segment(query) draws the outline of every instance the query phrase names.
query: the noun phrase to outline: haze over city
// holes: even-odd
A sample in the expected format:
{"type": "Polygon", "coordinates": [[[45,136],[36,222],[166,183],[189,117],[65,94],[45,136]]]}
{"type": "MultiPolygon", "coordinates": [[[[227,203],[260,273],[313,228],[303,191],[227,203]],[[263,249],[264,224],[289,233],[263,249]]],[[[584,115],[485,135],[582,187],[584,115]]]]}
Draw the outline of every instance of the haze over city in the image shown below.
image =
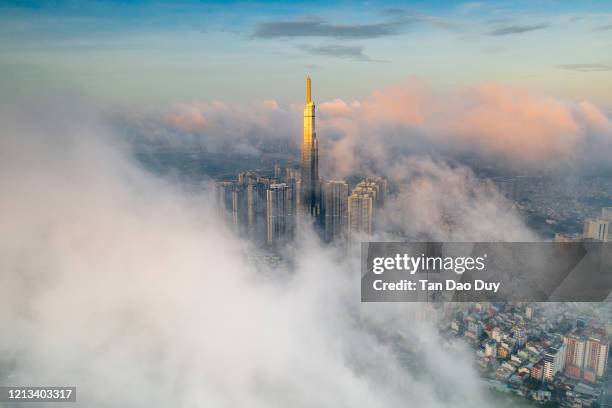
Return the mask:
{"type": "MultiPolygon", "coordinates": [[[[581,255],[596,247],[607,261],[612,234],[612,4],[607,0],[346,2],[143,1],[0,1],[0,193],[0,328],[0,403],[19,407],[22,402],[4,401],[5,387],[75,387],[78,407],[357,407],[423,406],[428,407],[612,407],[612,379],[608,360],[612,318],[610,302],[549,303],[514,301],[391,303],[363,301],[361,242],[429,243],[434,242],[545,243],[581,255]]],[[[588,284],[607,289],[606,273],[588,284]]],[[[541,285],[539,269],[525,271],[541,285]]],[[[485,271],[497,262],[480,258],[485,271]]],[[[525,260],[510,251],[506,259],[525,260]]]]}

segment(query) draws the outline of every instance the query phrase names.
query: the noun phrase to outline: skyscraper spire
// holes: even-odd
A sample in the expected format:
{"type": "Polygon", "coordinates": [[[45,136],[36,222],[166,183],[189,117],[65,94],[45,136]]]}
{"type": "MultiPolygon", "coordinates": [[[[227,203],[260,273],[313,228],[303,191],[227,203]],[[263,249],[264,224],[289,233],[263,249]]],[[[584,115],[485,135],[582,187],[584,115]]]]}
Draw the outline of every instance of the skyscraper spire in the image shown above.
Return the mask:
{"type": "Polygon", "coordinates": [[[318,143],[315,130],[315,106],[312,100],[311,89],[311,80],[309,76],[306,79],[306,103],[304,108],[303,139],[301,154],[301,199],[302,213],[306,215],[319,216],[319,195],[318,160],[318,143]]]}

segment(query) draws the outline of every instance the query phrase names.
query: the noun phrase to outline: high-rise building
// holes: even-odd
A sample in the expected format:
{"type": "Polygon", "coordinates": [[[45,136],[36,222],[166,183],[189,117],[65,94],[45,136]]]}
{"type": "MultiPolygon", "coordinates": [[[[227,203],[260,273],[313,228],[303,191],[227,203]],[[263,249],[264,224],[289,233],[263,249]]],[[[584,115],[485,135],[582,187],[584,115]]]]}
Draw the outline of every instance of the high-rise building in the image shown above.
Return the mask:
{"type": "Polygon", "coordinates": [[[348,235],[350,240],[354,240],[359,234],[371,235],[372,231],[373,211],[375,199],[375,195],[371,192],[364,192],[355,191],[348,197],[348,235]]]}
{"type": "Polygon", "coordinates": [[[585,338],[578,334],[572,333],[564,338],[564,344],[566,348],[566,356],[565,373],[569,376],[576,378],[580,378],[581,377],[584,360],[585,349],[586,343],[585,338]]]}
{"type": "Polygon", "coordinates": [[[583,226],[583,238],[597,240],[605,242],[612,241],[612,207],[605,207],[601,209],[601,213],[599,217],[585,219],[583,226]]]}
{"type": "Polygon", "coordinates": [[[513,326],[513,332],[514,338],[516,341],[517,346],[520,348],[524,346],[526,341],[526,331],[525,327],[521,324],[520,324],[513,326]]]}
{"type": "Polygon", "coordinates": [[[304,108],[303,127],[303,138],[301,150],[301,205],[303,214],[315,217],[319,217],[320,213],[320,191],[318,169],[318,142],[315,130],[315,105],[311,97],[311,80],[309,76],[306,80],[306,103],[304,108]]]}
{"type": "Polygon", "coordinates": [[[273,177],[269,177],[261,176],[257,178],[257,182],[258,182],[262,183],[268,187],[272,185],[273,184],[278,184],[279,182],[279,180],[273,177]]]}
{"type": "Polygon", "coordinates": [[[248,234],[255,242],[262,243],[267,241],[267,221],[266,217],[267,209],[267,185],[261,182],[253,182],[255,183],[250,183],[246,186],[247,192],[247,228],[248,234]]]}
{"type": "Polygon", "coordinates": [[[227,218],[231,219],[232,199],[232,192],[234,183],[230,181],[220,181],[215,184],[215,193],[217,204],[217,208],[223,218],[227,218]]]}
{"type": "Polygon", "coordinates": [[[353,190],[353,193],[357,192],[364,193],[370,193],[373,195],[375,207],[381,207],[384,205],[386,198],[388,194],[388,185],[387,180],[381,177],[376,176],[374,177],[368,177],[363,180],[357,184],[353,190]]]}
{"type": "Polygon", "coordinates": [[[371,235],[374,228],[374,220],[385,223],[379,218],[384,214],[381,210],[385,202],[388,192],[387,180],[380,177],[367,177],[356,185],[349,198],[349,239],[354,239],[356,234],[362,233],[363,234],[371,235]]]}
{"type": "Polygon", "coordinates": [[[284,176],[283,178],[284,182],[292,188],[292,197],[294,209],[294,215],[298,215],[297,213],[301,207],[301,198],[300,194],[301,184],[300,173],[300,169],[296,169],[288,166],[285,170],[284,176]]]}
{"type": "Polygon", "coordinates": [[[374,207],[378,204],[380,196],[379,193],[379,186],[375,183],[369,179],[365,179],[357,184],[353,190],[351,194],[368,194],[372,196],[374,207]]]}
{"type": "Polygon", "coordinates": [[[267,191],[267,242],[271,245],[276,245],[286,243],[292,239],[294,230],[294,208],[291,187],[284,183],[270,185],[267,191]]]}
{"type": "Polygon", "coordinates": [[[559,348],[555,348],[551,347],[544,353],[543,362],[544,360],[543,369],[543,379],[546,381],[551,381],[557,373],[563,370],[564,366],[563,356],[564,354],[564,344],[559,348]]]}
{"type": "Polygon", "coordinates": [[[387,181],[379,177],[368,177],[357,184],[348,199],[348,235],[350,240],[355,239],[356,235],[363,234],[370,235],[373,231],[374,216],[377,211],[380,216],[380,210],[383,205],[388,193],[387,181]]]}
{"type": "Polygon", "coordinates": [[[583,234],[583,238],[588,239],[592,239],[606,242],[612,238],[610,228],[610,221],[604,219],[598,218],[588,218],[584,220],[583,234]]]}
{"type": "Polygon", "coordinates": [[[246,185],[252,183],[254,183],[257,179],[258,178],[256,173],[252,171],[247,171],[243,172],[238,173],[238,183],[242,185],[246,185]]]}
{"type": "Polygon", "coordinates": [[[274,178],[281,180],[283,177],[283,167],[279,164],[275,164],[274,167],[274,178]]]}
{"type": "Polygon", "coordinates": [[[325,181],[323,189],[323,203],[322,207],[323,217],[324,237],[326,241],[330,242],[336,240],[346,239],[348,219],[348,184],[343,181],[325,181]]]}
{"type": "Polygon", "coordinates": [[[543,362],[540,361],[534,365],[530,371],[530,377],[536,380],[541,381],[543,377],[543,373],[544,369],[543,366],[543,362]]]}
{"type": "Polygon", "coordinates": [[[216,184],[217,205],[223,216],[235,230],[245,227],[247,222],[247,212],[246,189],[244,185],[230,181],[223,181],[216,184]]]}
{"type": "Polygon", "coordinates": [[[584,363],[584,371],[583,375],[584,379],[593,382],[604,375],[607,367],[609,346],[608,341],[600,336],[596,335],[590,335],[586,341],[584,363]]]}
{"type": "Polygon", "coordinates": [[[284,179],[285,181],[290,180],[300,180],[300,169],[293,168],[288,166],[285,170],[285,175],[284,179]]]}

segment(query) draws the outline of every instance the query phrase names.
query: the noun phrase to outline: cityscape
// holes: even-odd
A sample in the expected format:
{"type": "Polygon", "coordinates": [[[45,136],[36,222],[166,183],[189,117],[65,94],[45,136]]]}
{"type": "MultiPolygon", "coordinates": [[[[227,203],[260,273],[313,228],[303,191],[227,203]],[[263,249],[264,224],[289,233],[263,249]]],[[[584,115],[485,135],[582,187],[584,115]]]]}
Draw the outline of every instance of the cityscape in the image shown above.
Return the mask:
{"type": "Polygon", "coordinates": [[[611,310],[608,305],[588,304],[540,304],[536,303],[510,304],[445,304],[442,310],[431,309],[433,314],[440,313],[441,317],[439,326],[442,334],[450,338],[463,338],[473,348],[475,364],[488,386],[497,391],[515,394],[540,403],[547,403],[551,406],[576,407],[605,407],[611,405],[609,365],[609,342],[607,333],[612,329],[610,316],[611,310]]]}
{"type": "Polygon", "coordinates": [[[324,180],[319,177],[319,147],[315,125],[315,105],[312,99],[311,80],[309,76],[306,80],[306,100],[303,119],[303,136],[300,166],[296,168],[275,165],[273,177],[262,176],[253,171],[246,171],[238,174],[237,180],[217,182],[215,192],[220,213],[237,231],[249,237],[255,242],[277,248],[292,241],[297,223],[304,221],[312,224],[325,242],[346,243],[373,234],[374,220],[382,211],[389,189],[387,180],[378,176],[367,177],[355,184],[349,192],[349,184],[342,180],[324,180]]]}
{"type": "Polygon", "coordinates": [[[42,407],[105,408],[612,408],[612,0],[548,0],[369,0],[360,2],[205,0],[92,0],[0,0],[0,392],[0,408],[42,407]]]}
{"type": "MultiPolygon", "coordinates": [[[[495,392],[516,395],[546,406],[573,407],[612,407],[612,377],[609,373],[609,336],[612,331],[612,308],[609,304],[473,303],[444,303],[424,306],[423,316],[438,323],[441,335],[449,339],[462,339],[472,347],[476,366],[486,387],[495,392]]],[[[371,176],[356,182],[349,195],[349,184],[342,180],[324,180],[318,176],[319,153],[315,124],[315,109],[311,88],[312,81],[309,76],[306,80],[306,97],[300,167],[284,167],[279,164],[274,165],[272,177],[259,175],[253,171],[239,172],[237,180],[216,182],[215,193],[219,214],[232,229],[280,256],[295,237],[298,222],[305,222],[314,227],[323,242],[344,245],[373,237],[376,217],[384,217],[385,198],[391,193],[387,180],[379,176],[371,176]]],[[[540,193],[544,186],[539,179],[531,180],[526,177],[486,179],[520,210],[527,212],[538,192],[549,199],[552,194],[540,193]]],[[[603,207],[598,215],[584,218],[582,232],[555,232],[554,242],[612,241],[612,207],[603,207]]],[[[555,213],[546,212],[547,216],[553,218],[555,213]]]]}
{"type": "MultiPolygon", "coordinates": [[[[274,164],[272,175],[261,175],[254,171],[240,172],[235,180],[223,180],[216,183],[216,199],[220,214],[237,231],[249,237],[255,242],[277,248],[292,241],[298,221],[309,221],[325,242],[354,242],[364,237],[372,236],[377,219],[384,218],[384,204],[390,193],[390,186],[386,179],[377,175],[372,175],[356,182],[349,187],[349,183],[343,180],[325,180],[319,177],[319,146],[315,125],[315,105],[312,99],[311,78],[306,78],[306,102],[304,108],[300,166],[274,164]]],[[[533,214],[543,220],[538,227],[547,226],[549,238],[559,242],[566,242],[592,239],[604,242],[612,241],[612,207],[602,207],[599,214],[593,214],[594,206],[581,205],[575,198],[566,203],[559,199],[559,191],[568,192],[569,181],[538,177],[517,176],[482,178],[482,183],[492,183],[526,218],[533,214]],[[584,220],[582,225],[578,224],[580,219],[584,220]]],[[[594,179],[593,186],[577,181],[572,182],[585,191],[574,194],[579,197],[596,196],[598,203],[612,203],[612,189],[608,188],[608,181],[594,179]]]]}

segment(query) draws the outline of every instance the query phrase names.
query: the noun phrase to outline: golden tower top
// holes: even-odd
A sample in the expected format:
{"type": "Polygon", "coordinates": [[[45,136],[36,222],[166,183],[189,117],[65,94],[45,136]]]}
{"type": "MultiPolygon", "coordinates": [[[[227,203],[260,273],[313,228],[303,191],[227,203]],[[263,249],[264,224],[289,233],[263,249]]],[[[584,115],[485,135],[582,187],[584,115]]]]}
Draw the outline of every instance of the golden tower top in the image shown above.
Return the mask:
{"type": "Polygon", "coordinates": [[[311,95],[311,80],[309,76],[306,79],[306,102],[308,103],[312,102],[311,95]]]}

